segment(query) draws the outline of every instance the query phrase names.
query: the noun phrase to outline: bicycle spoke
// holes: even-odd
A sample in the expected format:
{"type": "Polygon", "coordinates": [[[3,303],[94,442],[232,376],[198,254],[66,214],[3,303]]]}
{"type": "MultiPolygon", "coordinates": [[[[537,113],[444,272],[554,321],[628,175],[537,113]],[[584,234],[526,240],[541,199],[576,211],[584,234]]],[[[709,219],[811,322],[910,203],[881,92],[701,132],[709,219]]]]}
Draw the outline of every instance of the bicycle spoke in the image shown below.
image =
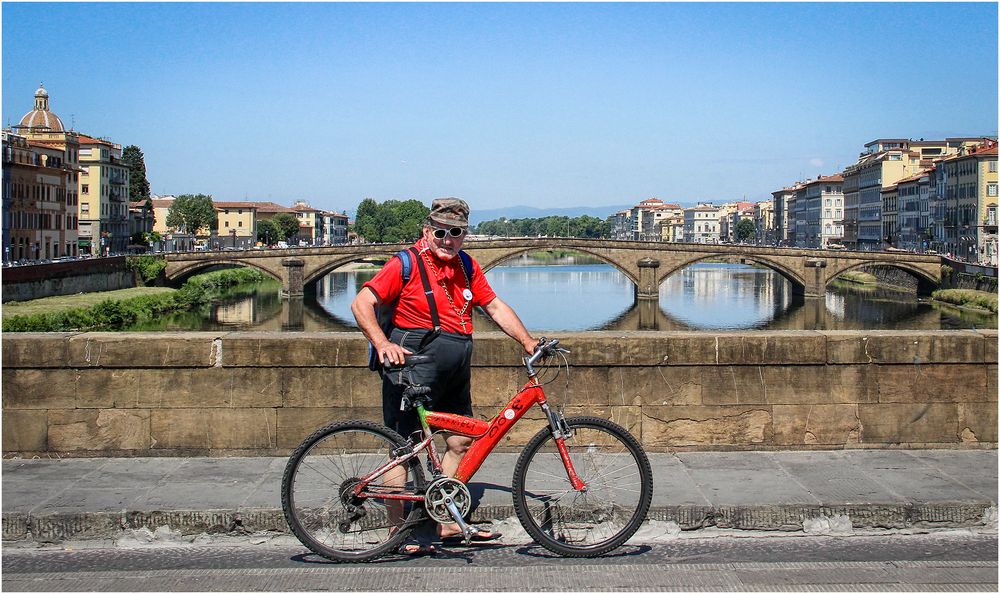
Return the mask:
{"type": "Polygon", "coordinates": [[[564,443],[574,470],[586,487],[581,491],[572,488],[565,465],[551,436],[535,437],[534,449],[523,456],[515,473],[515,505],[522,522],[535,539],[549,549],[564,555],[577,556],[592,556],[613,549],[634,533],[648,508],[651,489],[651,473],[640,449],[637,455],[625,440],[631,438],[623,429],[603,419],[566,420],[572,430],[572,437],[566,438],[564,443]]]}

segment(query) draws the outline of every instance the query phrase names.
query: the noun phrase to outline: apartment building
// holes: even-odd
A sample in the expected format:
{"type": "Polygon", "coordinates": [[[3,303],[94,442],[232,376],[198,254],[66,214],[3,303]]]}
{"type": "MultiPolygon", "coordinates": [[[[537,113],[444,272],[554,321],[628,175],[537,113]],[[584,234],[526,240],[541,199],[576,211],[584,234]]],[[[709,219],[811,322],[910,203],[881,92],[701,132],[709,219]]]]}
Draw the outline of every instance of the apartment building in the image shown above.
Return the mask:
{"type": "Polygon", "coordinates": [[[840,244],[843,240],[843,215],[844,209],[843,176],[839,174],[829,176],[820,176],[812,182],[807,183],[806,199],[807,203],[807,233],[815,233],[816,241],[809,240],[809,247],[825,248],[830,244],[840,244]]]}
{"type": "Polygon", "coordinates": [[[322,243],[322,223],[323,211],[312,207],[307,201],[299,200],[294,202],[292,207],[299,221],[300,228],[297,240],[310,245],[318,245],[322,243]]]}
{"type": "Polygon", "coordinates": [[[748,219],[752,221],[755,219],[755,204],[750,202],[735,202],[725,204],[719,207],[719,219],[720,227],[719,229],[720,241],[724,242],[733,243],[738,241],[735,229],[738,222],[743,219],[748,219]]]}
{"type": "Polygon", "coordinates": [[[49,143],[29,141],[26,137],[4,130],[2,139],[3,149],[3,262],[18,260],[39,260],[78,255],[75,192],[70,190],[77,169],[65,161],[66,151],[49,143]]]}
{"type": "Polygon", "coordinates": [[[129,238],[129,186],[129,170],[122,160],[122,146],[106,140],[79,134],[79,154],[81,170],[79,178],[79,210],[80,220],[79,231],[81,250],[86,247],[91,254],[125,253],[129,238]]]}
{"type": "Polygon", "coordinates": [[[695,207],[684,209],[684,241],[693,243],[714,244],[720,243],[720,231],[719,208],[709,203],[703,203],[695,207]]]}
{"type": "Polygon", "coordinates": [[[22,117],[19,124],[4,132],[4,159],[3,238],[4,256],[5,260],[53,258],[79,255],[78,215],[79,135],[71,130],[66,130],[60,118],[50,110],[49,96],[43,85],[34,92],[34,108],[22,117]]]}
{"type": "Polygon", "coordinates": [[[779,245],[791,245],[790,234],[794,235],[794,220],[789,221],[789,214],[790,210],[794,205],[795,195],[798,189],[797,185],[795,185],[772,192],[772,201],[774,216],[774,230],[775,242],[779,245]]]}
{"type": "Polygon", "coordinates": [[[616,240],[628,240],[632,238],[631,223],[631,210],[623,210],[611,215],[607,218],[610,228],[610,238],[616,240]]]}
{"type": "Polygon", "coordinates": [[[897,247],[898,239],[898,184],[894,184],[882,189],[881,194],[882,210],[881,214],[882,234],[884,247],[897,247]]]}
{"type": "Polygon", "coordinates": [[[899,180],[913,175],[929,166],[934,160],[957,153],[961,148],[979,143],[982,139],[960,138],[948,138],[944,140],[875,139],[866,144],[856,163],[846,168],[843,174],[844,179],[845,227],[844,241],[849,247],[861,250],[880,250],[885,243],[882,215],[882,190],[897,184],[899,180]]]}
{"type": "Polygon", "coordinates": [[[896,223],[892,229],[887,229],[890,239],[890,244],[902,249],[917,251],[922,251],[928,248],[933,236],[933,230],[929,208],[930,178],[930,169],[925,169],[901,180],[896,185],[896,223]]]}
{"type": "Polygon", "coordinates": [[[644,200],[630,210],[630,214],[629,218],[631,230],[631,235],[630,239],[640,241],[658,241],[661,235],[655,231],[654,225],[656,221],[656,215],[664,206],[663,200],[653,198],[644,200]]]}
{"type": "Polygon", "coordinates": [[[754,208],[755,242],[762,245],[773,245],[776,240],[776,229],[774,211],[774,204],[773,200],[766,200],[755,203],[754,208]]]}
{"type": "Polygon", "coordinates": [[[681,227],[681,236],[683,236],[683,208],[677,204],[664,203],[653,211],[653,226],[652,233],[656,241],[677,241],[677,231],[675,226],[679,218],[681,227]]]}
{"type": "Polygon", "coordinates": [[[981,261],[995,264],[997,260],[997,203],[998,199],[997,144],[995,140],[981,139],[981,143],[974,146],[962,146],[956,155],[944,159],[937,163],[935,185],[938,195],[938,211],[942,216],[943,236],[940,240],[945,252],[975,262],[981,261]]]}
{"type": "Polygon", "coordinates": [[[348,229],[349,221],[346,214],[326,211],[321,211],[318,224],[319,234],[319,239],[323,245],[335,245],[346,244],[348,241],[348,229]]]}
{"type": "Polygon", "coordinates": [[[219,246],[224,247],[230,247],[244,249],[254,246],[257,241],[256,225],[257,221],[257,203],[251,202],[237,202],[213,201],[213,205],[217,213],[218,221],[217,233],[219,246]]]}

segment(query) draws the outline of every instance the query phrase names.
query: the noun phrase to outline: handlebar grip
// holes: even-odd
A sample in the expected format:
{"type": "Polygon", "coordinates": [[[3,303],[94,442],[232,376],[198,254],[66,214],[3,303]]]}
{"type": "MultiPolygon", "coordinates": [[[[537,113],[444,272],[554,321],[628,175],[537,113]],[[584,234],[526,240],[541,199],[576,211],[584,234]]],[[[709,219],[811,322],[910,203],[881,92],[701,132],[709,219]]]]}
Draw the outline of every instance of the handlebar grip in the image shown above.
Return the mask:
{"type": "Polygon", "coordinates": [[[407,367],[411,367],[422,364],[428,363],[434,361],[434,356],[427,354],[413,354],[411,355],[407,355],[402,363],[396,364],[387,364],[383,367],[388,371],[397,371],[407,367]]]}

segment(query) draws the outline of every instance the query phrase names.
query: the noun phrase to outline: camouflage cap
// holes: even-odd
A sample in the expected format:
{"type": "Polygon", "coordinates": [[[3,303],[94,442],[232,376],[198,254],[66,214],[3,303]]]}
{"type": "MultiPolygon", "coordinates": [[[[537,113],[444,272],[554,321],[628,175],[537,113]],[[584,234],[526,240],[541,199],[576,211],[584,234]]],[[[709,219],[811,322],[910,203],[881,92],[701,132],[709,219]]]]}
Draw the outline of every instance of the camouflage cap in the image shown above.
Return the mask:
{"type": "Polygon", "coordinates": [[[468,227],[469,223],[469,214],[470,210],[468,204],[463,200],[456,198],[450,197],[448,198],[442,198],[433,200],[430,212],[428,216],[428,221],[439,225],[455,227],[468,227]]]}

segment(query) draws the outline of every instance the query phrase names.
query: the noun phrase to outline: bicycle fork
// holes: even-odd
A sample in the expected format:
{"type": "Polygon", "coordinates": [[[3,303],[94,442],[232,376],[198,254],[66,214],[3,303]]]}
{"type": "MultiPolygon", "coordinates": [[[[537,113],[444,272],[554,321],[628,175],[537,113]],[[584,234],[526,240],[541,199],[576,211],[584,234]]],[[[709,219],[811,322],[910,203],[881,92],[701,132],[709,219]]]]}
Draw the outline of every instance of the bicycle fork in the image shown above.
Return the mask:
{"type": "Polygon", "coordinates": [[[580,479],[575,470],[565,444],[565,439],[572,436],[572,433],[565,421],[562,415],[551,409],[546,402],[540,402],[539,404],[546,414],[549,421],[553,439],[555,443],[568,476],[569,481],[572,487],[578,491],[586,491],[587,485],[580,479]]]}

